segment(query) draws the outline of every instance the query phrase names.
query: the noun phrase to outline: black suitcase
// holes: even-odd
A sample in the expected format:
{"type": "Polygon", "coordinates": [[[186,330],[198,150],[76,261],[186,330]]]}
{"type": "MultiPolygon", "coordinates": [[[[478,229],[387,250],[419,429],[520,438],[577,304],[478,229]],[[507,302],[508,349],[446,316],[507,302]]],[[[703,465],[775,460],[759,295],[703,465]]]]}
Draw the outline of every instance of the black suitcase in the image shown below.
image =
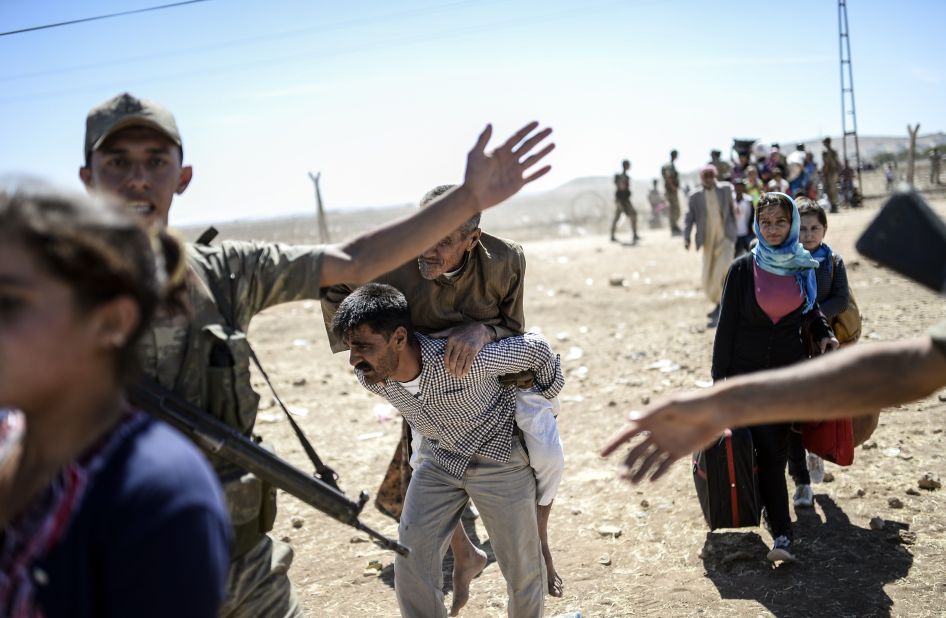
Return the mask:
{"type": "Polygon", "coordinates": [[[710,529],[758,526],[760,521],[761,503],[758,486],[758,473],[751,433],[749,429],[726,430],[715,444],[695,454],[693,460],[693,471],[696,490],[705,519],[710,529]]]}

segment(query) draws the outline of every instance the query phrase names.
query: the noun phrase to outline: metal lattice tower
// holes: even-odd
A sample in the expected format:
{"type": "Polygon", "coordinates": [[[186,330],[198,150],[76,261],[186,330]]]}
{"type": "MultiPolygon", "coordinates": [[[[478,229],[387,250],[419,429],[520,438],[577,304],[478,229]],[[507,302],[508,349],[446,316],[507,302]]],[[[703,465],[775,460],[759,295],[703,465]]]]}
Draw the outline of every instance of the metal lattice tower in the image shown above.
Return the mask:
{"type": "Polygon", "coordinates": [[[848,138],[853,137],[854,151],[853,166],[857,173],[857,186],[862,192],[861,175],[861,162],[859,148],[851,59],[850,44],[846,0],[838,0],[839,43],[842,125],[842,151],[843,161],[848,161],[848,138]]]}

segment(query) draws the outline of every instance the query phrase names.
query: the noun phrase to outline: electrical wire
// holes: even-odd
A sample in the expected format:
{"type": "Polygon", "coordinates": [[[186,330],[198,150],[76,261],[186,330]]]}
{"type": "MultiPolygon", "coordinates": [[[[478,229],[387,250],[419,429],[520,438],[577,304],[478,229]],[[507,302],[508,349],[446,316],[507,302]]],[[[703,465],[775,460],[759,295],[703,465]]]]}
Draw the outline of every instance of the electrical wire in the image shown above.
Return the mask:
{"type": "Polygon", "coordinates": [[[36,26],[4,32],[0,32],[0,37],[59,27],[81,23],[111,18],[164,9],[205,2],[210,0],[185,0],[185,1],[133,10],[109,14],[78,19],[55,23],[36,26]]]}
{"type": "Polygon", "coordinates": [[[426,7],[397,11],[321,24],[314,26],[258,35],[206,45],[193,46],[164,52],[127,57],[111,61],[41,70],[5,76],[0,76],[0,83],[61,74],[65,74],[131,64],[158,59],[185,56],[196,53],[222,51],[220,50],[248,47],[276,40],[283,41],[295,38],[305,37],[315,33],[337,31],[377,23],[389,23],[393,20],[420,15],[428,15],[469,5],[477,7],[506,0],[458,0],[443,4],[426,7]]]}
{"type": "MultiPolygon", "coordinates": [[[[414,34],[366,43],[357,43],[347,47],[333,49],[313,54],[309,52],[287,54],[238,63],[229,62],[225,64],[149,76],[146,80],[123,82],[122,87],[127,89],[143,83],[152,84],[171,81],[179,82],[211,75],[217,76],[240,73],[278,66],[286,67],[296,65],[311,66],[313,61],[359,53],[384,51],[423,44],[436,40],[450,39],[473,34],[486,34],[508,28],[519,29],[522,21],[516,17],[483,23],[466,25],[420,34],[414,34]]],[[[537,15],[529,20],[530,25],[546,23],[609,10],[618,6],[628,6],[627,0],[606,0],[537,15]]],[[[17,102],[68,96],[116,88],[112,83],[86,84],[76,88],[0,97],[0,107],[17,102]]],[[[632,4],[637,7],[660,4],[662,0],[641,0],[632,4]]]]}

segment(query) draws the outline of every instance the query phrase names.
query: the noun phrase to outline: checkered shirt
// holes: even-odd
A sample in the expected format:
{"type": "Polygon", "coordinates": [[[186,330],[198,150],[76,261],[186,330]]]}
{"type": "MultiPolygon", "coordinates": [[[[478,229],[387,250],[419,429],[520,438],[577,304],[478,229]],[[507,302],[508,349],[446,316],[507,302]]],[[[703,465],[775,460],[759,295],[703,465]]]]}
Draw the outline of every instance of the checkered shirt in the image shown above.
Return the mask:
{"type": "Polygon", "coordinates": [[[376,384],[367,384],[357,371],[359,381],[368,390],[382,396],[398,409],[411,426],[426,438],[436,461],[453,476],[461,480],[473,455],[478,454],[500,462],[509,461],[516,403],[516,387],[501,385],[498,376],[529,369],[535,372],[534,389],[549,399],[557,396],[564,384],[559,355],[553,353],[547,340],[540,335],[528,333],[522,336],[510,337],[488,344],[475,357],[470,370],[464,378],[456,378],[447,372],[444,361],[445,339],[435,339],[416,333],[421,349],[420,391],[416,397],[408,392],[399,382],[389,379],[376,384]]]}

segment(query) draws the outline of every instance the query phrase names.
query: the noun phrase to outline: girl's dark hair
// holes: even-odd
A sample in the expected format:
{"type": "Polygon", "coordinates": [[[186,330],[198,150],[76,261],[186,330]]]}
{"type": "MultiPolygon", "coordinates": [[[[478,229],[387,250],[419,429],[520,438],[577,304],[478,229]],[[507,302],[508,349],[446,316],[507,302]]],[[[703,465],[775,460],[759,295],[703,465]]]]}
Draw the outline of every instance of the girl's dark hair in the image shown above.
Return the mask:
{"type": "Polygon", "coordinates": [[[160,305],[174,311],[186,311],[186,257],[182,243],[165,230],[148,231],[135,216],[117,206],[82,195],[66,193],[47,188],[5,190],[0,186],[0,237],[20,243],[33,255],[42,269],[71,288],[79,311],[87,311],[118,297],[129,296],[139,308],[140,321],[124,345],[117,350],[116,367],[118,378],[125,383],[137,376],[139,369],[135,346],[160,305]]]}
{"type": "Polygon", "coordinates": [[[796,201],[800,216],[811,215],[815,215],[821,224],[826,230],[828,225],[826,212],[822,206],[816,202],[808,198],[797,198],[796,201]]]}
{"type": "Polygon", "coordinates": [[[775,206],[780,207],[787,218],[791,221],[793,210],[792,204],[789,198],[783,194],[772,192],[762,194],[756,209],[756,216],[758,216],[764,208],[775,206]]]}

